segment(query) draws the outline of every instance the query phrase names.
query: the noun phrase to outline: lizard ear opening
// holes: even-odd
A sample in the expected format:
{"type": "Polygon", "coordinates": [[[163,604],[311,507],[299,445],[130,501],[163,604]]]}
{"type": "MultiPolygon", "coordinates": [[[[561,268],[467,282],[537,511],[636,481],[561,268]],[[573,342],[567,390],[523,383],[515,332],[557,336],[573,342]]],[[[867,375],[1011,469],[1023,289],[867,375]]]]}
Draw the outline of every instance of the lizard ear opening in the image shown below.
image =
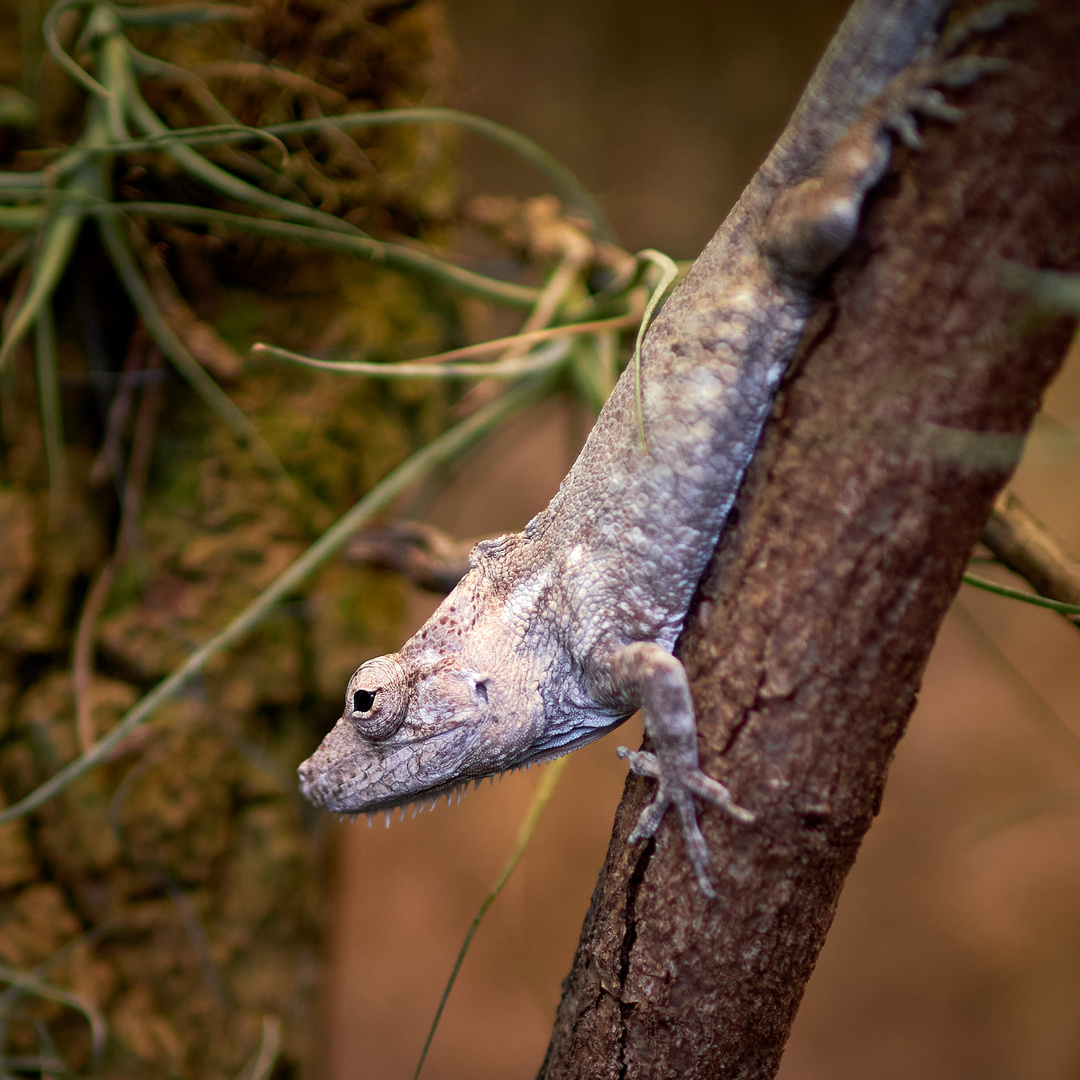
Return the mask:
{"type": "Polygon", "coordinates": [[[406,715],[408,702],[404,673],[400,664],[393,655],[376,658],[363,664],[350,680],[346,696],[345,714],[361,734],[372,739],[387,738],[400,727],[406,715]]]}

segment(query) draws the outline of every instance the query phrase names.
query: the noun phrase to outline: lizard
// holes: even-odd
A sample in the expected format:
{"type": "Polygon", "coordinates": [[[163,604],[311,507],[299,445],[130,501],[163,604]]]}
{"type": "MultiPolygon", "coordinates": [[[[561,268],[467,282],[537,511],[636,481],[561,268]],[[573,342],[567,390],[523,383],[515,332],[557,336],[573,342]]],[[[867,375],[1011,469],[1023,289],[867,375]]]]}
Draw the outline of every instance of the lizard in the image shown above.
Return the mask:
{"type": "Polygon", "coordinates": [[[517,533],[480,541],[471,552],[470,569],[426,623],[395,653],[367,660],[349,680],[342,716],[299,770],[302,793],[314,804],[342,814],[374,813],[432,800],[495,774],[560,756],[609,732],[641,708],[651,750],[617,749],[632,771],[657,781],[656,796],[642,813],[629,841],[655,836],[668,809],[675,808],[697,885],[710,898],[709,853],[697,819],[696,797],[749,826],[756,816],[699,767],[695,719],[686,672],[672,652],[696,589],[717,544],[825,275],[854,240],[866,194],[886,175],[895,138],[916,150],[921,144],[916,115],[955,123],[961,116],[937,87],[967,85],[1002,62],[956,52],[972,33],[994,29],[1016,5],[993,4],[937,36],[950,0],[857,0],[828,48],[783,133],[715,235],[652,321],[640,347],[640,367],[627,366],[602,410],[578,458],[548,506],[517,533]]]}

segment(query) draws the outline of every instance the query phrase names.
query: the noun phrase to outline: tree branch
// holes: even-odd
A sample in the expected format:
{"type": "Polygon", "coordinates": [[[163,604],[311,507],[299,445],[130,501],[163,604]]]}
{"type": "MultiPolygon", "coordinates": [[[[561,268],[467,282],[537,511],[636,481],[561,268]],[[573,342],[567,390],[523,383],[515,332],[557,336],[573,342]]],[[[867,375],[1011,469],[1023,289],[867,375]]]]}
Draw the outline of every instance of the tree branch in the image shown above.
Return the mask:
{"type": "Polygon", "coordinates": [[[1073,210],[1080,185],[1080,103],[1073,66],[1080,47],[1080,9],[1069,0],[1043,0],[1034,13],[1018,18],[981,51],[1012,58],[1013,67],[956,96],[968,115],[956,126],[927,125],[926,151],[905,157],[873,199],[859,243],[842,264],[798,357],[679,645],[694,691],[703,767],[760,817],[749,829],[703,807],[718,897],[709,903],[696,887],[677,828],[667,821],[653,844],[631,847],[625,841],[651,791],[648,782],[630,777],[541,1074],[544,1078],[767,1077],[774,1075],[798,1004],[833,916],[843,882],[879,805],[889,763],[912,709],[932,643],[1001,487],[1014,469],[1026,431],[1069,340],[1070,321],[1038,316],[1027,300],[999,286],[999,260],[1067,270],[1080,268],[1080,220],[1073,210]]]}

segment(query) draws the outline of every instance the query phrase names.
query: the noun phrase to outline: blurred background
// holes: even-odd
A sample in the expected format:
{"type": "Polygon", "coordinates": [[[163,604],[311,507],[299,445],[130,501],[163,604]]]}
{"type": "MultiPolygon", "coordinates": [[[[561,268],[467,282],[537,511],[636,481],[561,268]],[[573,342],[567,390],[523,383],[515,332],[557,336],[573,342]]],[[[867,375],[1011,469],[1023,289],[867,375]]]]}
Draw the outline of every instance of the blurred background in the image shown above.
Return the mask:
{"type": "MultiPolygon", "coordinates": [[[[411,1076],[464,933],[509,853],[540,773],[517,774],[389,827],[344,824],[299,804],[292,772],[336,719],[346,678],[363,659],[397,647],[438,604],[395,574],[336,559],[97,770],[41,811],[0,831],[0,974],[31,971],[100,1011],[111,1037],[96,1076],[288,1076],[378,1080],[411,1076]]],[[[1066,1080],[1080,1072],[1080,635],[1059,616],[964,588],[945,624],[877,819],[847,885],[780,1072],[783,1079],[1066,1080]]],[[[140,30],[139,48],[204,75],[222,102],[248,125],[357,108],[447,103],[508,124],[547,147],[595,193],[626,251],[655,247],[681,260],[698,253],[773,142],[846,5],[795,0],[647,5],[636,0],[365,3],[265,0],[239,34],[223,29],[140,30]],[[268,57],[328,89],[269,89],[239,65],[268,57]]],[[[250,236],[150,219],[132,242],[163,308],[177,297],[196,323],[217,336],[197,357],[247,411],[311,499],[288,498],[250,463],[176,375],[154,376],[167,388],[149,453],[138,558],[124,555],[97,613],[89,683],[95,736],[227,620],[361,493],[458,415],[459,392],[439,385],[367,383],[252,360],[246,349],[258,339],[321,355],[400,359],[512,329],[520,320],[400,274],[250,236]]],[[[69,474],[64,516],[53,519],[30,350],[14,356],[0,383],[4,454],[0,488],[0,783],[9,804],[79,752],[75,640],[124,524],[124,483],[137,470],[139,420],[111,421],[124,370],[166,370],[88,228],[55,295],[59,366],[69,474]],[[111,366],[110,397],[96,401],[94,339],[111,366]],[[128,456],[115,474],[96,466],[111,433],[128,456]]],[[[573,756],[521,864],[475,936],[423,1069],[428,1080],[536,1075],[626,776],[614,746],[641,740],[637,720],[573,756]]],[[[547,186],[505,149],[442,130],[358,136],[351,146],[288,147],[308,171],[290,174],[290,196],[335,212],[377,236],[467,247],[478,264],[535,282],[537,269],[466,235],[454,210],[473,195],[538,196],[547,186]]],[[[591,424],[588,407],[564,393],[529,409],[400,506],[463,539],[520,529],[553,495],[591,424]]],[[[1080,364],[1075,355],[1051,391],[1013,489],[1073,552],[1080,552],[1080,364]]],[[[27,994],[0,1002],[9,1072],[44,1076],[43,1054],[91,1071],[88,1025],[62,1002],[27,994]]],[[[35,169],[80,125],[80,100],[46,59],[40,66],[41,132],[3,135],[3,168],[35,169]]],[[[116,170],[122,198],[207,201],[181,169],[130,154],[116,170]]],[[[28,1],[0,5],[0,83],[26,88],[28,1]]],[[[201,121],[199,99],[166,82],[147,86],[147,100],[176,128],[201,121]]],[[[213,159],[263,185],[258,160],[213,159]]],[[[20,296],[13,276],[5,329],[20,296]]]]}

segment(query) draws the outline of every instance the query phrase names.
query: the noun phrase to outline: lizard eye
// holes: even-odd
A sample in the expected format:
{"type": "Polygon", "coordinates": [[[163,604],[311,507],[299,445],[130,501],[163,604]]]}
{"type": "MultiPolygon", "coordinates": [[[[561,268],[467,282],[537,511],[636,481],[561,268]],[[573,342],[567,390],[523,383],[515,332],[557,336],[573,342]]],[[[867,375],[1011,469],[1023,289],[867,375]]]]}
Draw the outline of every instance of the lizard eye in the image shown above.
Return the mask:
{"type": "Polygon", "coordinates": [[[405,717],[408,703],[404,673],[401,665],[395,656],[383,656],[367,662],[356,672],[350,682],[346,698],[346,713],[352,723],[361,734],[372,739],[386,738],[399,728],[405,717]]]}

